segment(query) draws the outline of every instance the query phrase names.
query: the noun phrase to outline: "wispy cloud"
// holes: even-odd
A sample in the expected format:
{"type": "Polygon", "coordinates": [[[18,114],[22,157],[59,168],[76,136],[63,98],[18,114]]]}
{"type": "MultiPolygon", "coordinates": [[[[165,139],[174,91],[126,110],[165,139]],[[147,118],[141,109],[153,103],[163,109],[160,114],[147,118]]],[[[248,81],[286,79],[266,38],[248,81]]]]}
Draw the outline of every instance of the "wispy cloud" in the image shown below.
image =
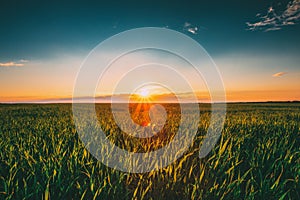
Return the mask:
{"type": "Polygon", "coordinates": [[[30,61],[25,59],[20,59],[18,62],[12,61],[1,63],[0,61],[0,67],[21,67],[25,65],[25,63],[27,63],[30,61]]]}
{"type": "Polygon", "coordinates": [[[29,61],[30,60],[22,59],[19,61],[22,63],[28,63],[29,61]]]}
{"type": "Polygon", "coordinates": [[[198,33],[199,28],[196,26],[195,26],[188,22],[185,22],[183,28],[183,30],[191,33],[195,35],[198,33]]]}
{"type": "Polygon", "coordinates": [[[24,66],[24,63],[9,62],[5,62],[7,63],[0,63],[0,67],[19,67],[24,66]]]}
{"type": "Polygon", "coordinates": [[[285,72],[279,72],[272,75],[274,77],[283,77],[281,76],[288,74],[285,72]]]}
{"type": "Polygon", "coordinates": [[[261,15],[259,12],[256,16],[258,18],[256,22],[246,22],[247,28],[247,30],[255,31],[257,30],[261,30],[266,32],[271,31],[279,30],[283,28],[285,26],[296,25],[300,18],[300,0],[292,0],[287,4],[286,9],[280,12],[276,12],[274,7],[270,7],[265,15],[261,15]]]}

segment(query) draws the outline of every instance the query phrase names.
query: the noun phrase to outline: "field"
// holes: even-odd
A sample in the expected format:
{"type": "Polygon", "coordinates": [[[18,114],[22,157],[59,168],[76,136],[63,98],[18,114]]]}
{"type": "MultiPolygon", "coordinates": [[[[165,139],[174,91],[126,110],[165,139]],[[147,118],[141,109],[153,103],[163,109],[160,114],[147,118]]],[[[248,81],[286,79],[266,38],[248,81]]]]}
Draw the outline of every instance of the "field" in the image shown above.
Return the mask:
{"type": "MultiPolygon", "coordinates": [[[[200,104],[201,111],[197,135],[187,152],[172,164],[159,170],[145,173],[130,173],[122,172],[106,166],[93,157],[85,148],[77,133],[73,119],[71,104],[32,104],[0,105],[0,199],[170,199],[300,199],[300,103],[229,103],[227,107],[227,115],[222,134],[217,144],[206,158],[198,158],[200,145],[209,125],[209,121],[211,113],[209,104],[200,104]]],[[[176,104],[164,104],[168,117],[162,132],[150,140],[131,137],[118,129],[109,110],[109,104],[97,104],[96,108],[101,126],[111,141],[118,146],[133,152],[146,152],[158,149],[171,141],[178,129],[177,119],[181,116],[176,104]]],[[[143,113],[139,116],[135,116],[135,122],[143,125],[148,119],[143,113]]]]}

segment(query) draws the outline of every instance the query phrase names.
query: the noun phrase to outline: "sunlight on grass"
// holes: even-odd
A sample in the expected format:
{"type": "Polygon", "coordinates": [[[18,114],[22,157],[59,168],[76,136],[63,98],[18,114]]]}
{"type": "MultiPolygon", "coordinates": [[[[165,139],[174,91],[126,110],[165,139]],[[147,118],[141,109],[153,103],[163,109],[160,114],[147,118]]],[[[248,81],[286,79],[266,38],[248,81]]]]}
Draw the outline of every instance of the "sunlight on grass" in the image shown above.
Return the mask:
{"type": "MultiPolygon", "coordinates": [[[[277,199],[300,199],[299,181],[300,159],[299,149],[300,119],[300,104],[275,104],[229,104],[226,120],[221,139],[210,154],[201,160],[198,156],[199,147],[207,130],[210,116],[210,104],[200,105],[201,109],[198,133],[189,149],[182,157],[172,164],[159,170],[141,174],[124,173],[108,167],[99,162],[87,151],[77,135],[72,119],[71,105],[66,104],[54,105],[0,105],[0,112],[0,151],[0,199],[155,199],[264,199],[268,198],[277,199]]],[[[120,131],[112,119],[109,104],[98,104],[96,108],[99,117],[100,123],[109,139],[118,146],[133,152],[146,152],[160,148],[172,140],[173,133],[177,131],[178,108],[172,104],[164,104],[168,114],[166,124],[161,133],[150,140],[131,137],[127,134],[120,131]]]]}

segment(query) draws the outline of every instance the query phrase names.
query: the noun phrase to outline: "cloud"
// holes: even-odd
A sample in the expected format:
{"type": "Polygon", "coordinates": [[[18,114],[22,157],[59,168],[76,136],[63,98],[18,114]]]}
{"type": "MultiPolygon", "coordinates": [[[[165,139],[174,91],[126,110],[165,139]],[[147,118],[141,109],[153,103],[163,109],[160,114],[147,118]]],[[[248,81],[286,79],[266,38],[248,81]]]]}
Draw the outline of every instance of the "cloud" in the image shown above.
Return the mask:
{"type": "Polygon", "coordinates": [[[259,19],[255,22],[246,22],[247,28],[247,30],[254,31],[261,30],[266,32],[271,31],[281,30],[283,27],[297,24],[300,18],[300,0],[292,0],[287,4],[286,9],[278,13],[281,13],[279,14],[277,13],[273,7],[270,7],[265,15],[261,15],[260,13],[256,14],[256,17],[259,19]]]}
{"type": "Polygon", "coordinates": [[[279,72],[272,75],[274,77],[280,77],[288,73],[285,72],[279,72]]]}
{"type": "Polygon", "coordinates": [[[0,67],[20,67],[25,65],[22,63],[8,62],[4,63],[0,63],[0,67]]]}
{"type": "Polygon", "coordinates": [[[20,60],[21,63],[25,63],[29,62],[29,60],[23,59],[20,60]]]}
{"type": "Polygon", "coordinates": [[[194,28],[188,28],[188,32],[189,32],[193,34],[197,34],[198,28],[196,27],[192,27],[194,28]]]}
{"type": "Polygon", "coordinates": [[[183,28],[183,30],[193,34],[196,35],[198,32],[199,28],[196,26],[195,26],[188,22],[185,22],[183,28]]]}
{"type": "Polygon", "coordinates": [[[184,25],[185,29],[186,28],[188,27],[192,25],[188,22],[185,22],[184,25]]]}

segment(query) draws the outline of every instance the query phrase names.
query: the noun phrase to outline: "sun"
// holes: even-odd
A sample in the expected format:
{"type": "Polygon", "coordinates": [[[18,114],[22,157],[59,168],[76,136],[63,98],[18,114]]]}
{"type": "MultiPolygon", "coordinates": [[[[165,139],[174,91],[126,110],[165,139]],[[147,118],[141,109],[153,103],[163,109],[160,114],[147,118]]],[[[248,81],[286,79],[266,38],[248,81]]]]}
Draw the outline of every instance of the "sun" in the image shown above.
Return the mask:
{"type": "Polygon", "coordinates": [[[149,96],[149,90],[148,90],[145,88],[143,88],[139,93],[140,96],[145,98],[149,96]]]}

